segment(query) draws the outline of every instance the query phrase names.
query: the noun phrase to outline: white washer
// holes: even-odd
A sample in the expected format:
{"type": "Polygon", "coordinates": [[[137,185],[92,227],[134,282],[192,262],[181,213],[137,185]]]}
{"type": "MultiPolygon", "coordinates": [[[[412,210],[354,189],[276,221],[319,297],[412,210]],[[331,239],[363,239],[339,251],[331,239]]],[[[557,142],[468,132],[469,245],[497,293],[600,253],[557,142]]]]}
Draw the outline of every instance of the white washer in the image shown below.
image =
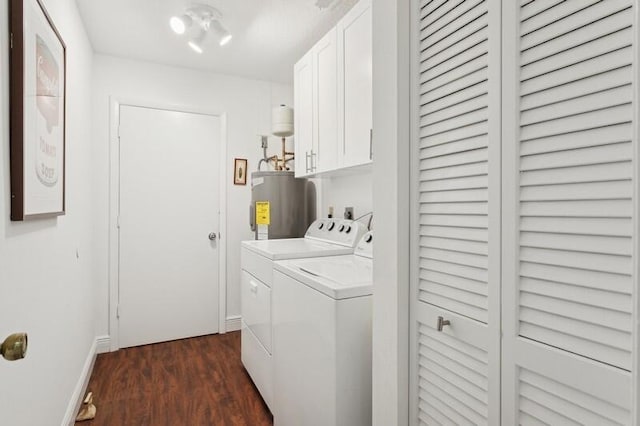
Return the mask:
{"type": "Polygon", "coordinates": [[[368,426],[372,425],[371,374],[372,264],[373,233],[367,233],[360,241],[354,255],[280,261],[275,264],[273,287],[274,373],[275,404],[274,419],[275,426],[368,426]]]}
{"type": "Polygon", "coordinates": [[[361,237],[366,231],[366,227],[361,223],[348,220],[330,219],[321,219],[314,222],[307,231],[304,238],[251,241],[243,241],[241,247],[241,310],[242,320],[241,343],[241,354],[242,362],[268,406],[273,411],[273,387],[272,308],[271,292],[274,260],[342,255],[354,252],[354,248],[361,237]]]}

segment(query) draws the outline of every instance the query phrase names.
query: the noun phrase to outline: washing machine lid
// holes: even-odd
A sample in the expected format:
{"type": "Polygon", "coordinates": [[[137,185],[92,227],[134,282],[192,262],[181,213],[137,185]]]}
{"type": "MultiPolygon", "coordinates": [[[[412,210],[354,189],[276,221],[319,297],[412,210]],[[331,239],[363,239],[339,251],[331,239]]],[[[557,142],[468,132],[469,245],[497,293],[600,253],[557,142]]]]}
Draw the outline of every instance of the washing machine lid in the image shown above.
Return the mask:
{"type": "Polygon", "coordinates": [[[372,295],[373,288],[372,260],[361,256],[351,255],[329,257],[287,260],[274,263],[274,268],[279,271],[324,294],[334,299],[344,299],[372,295]]]}
{"type": "Polygon", "coordinates": [[[295,238],[293,239],[256,240],[242,241],[242,247],[257,253],[272,260],[295,259],[299,258],[333,256],[350,254],[354,252],[354,248],[307,238],[295,238]]]}

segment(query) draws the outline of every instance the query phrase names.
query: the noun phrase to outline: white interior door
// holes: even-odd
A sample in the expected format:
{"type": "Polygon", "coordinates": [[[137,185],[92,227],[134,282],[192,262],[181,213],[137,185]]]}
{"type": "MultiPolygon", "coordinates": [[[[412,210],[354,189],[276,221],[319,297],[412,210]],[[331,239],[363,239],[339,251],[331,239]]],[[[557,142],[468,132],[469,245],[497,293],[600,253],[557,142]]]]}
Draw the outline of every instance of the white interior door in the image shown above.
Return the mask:
{"type": "Polygon", "coordinates": [[[638,41],[633,0],[581,1],[557,2],[504,0],[504,124],[504,158],[503,369],[503,424],[604,425],[614,424],[631,425],[634,402],[632,381],[637,362],[634,358],[634,316],[637,285],[634,228],[638,216],[635,209],[637,133],[637,70],[634,66],[638,41]]]}
{"type": "Polygon", "coordinates": [[[414,2],[413,20],[414,75],[412,171],[413,221],[410,318],[411,322],[410,399],[412,424],[498,425],[500,417],[500,167],[501,124],[500,119],[500,0],[487,0],[455,2],[419,0],[414,2]],[[437,328],[439,316],[450,325],[437,328]]]}
{"type": "Polygon", "coordinates": [[[119,347],[128,347],[218,332],[218,290],[219,248],[217,239],[211,241],[209,234],[218,232],[219,216],[219,157],[221,138],[220,118],[213,116],[131,106],[120,106],[120,130],[119,301],[119,347]]]}
{"type": "Polygon", "coordinates": [[[414,203],[411,326],[411,415],[413,424],[592,425],[638,425],[638,416],[638,169],[638,3],[631,0],[582,1],[512,0],[414,0],[415,93],[413,186],[414,203]],[[452,322],[439,333],[434,326],[439,316],[452,322]],[[496,105],[503,115],[496,119],[496,105]]]}

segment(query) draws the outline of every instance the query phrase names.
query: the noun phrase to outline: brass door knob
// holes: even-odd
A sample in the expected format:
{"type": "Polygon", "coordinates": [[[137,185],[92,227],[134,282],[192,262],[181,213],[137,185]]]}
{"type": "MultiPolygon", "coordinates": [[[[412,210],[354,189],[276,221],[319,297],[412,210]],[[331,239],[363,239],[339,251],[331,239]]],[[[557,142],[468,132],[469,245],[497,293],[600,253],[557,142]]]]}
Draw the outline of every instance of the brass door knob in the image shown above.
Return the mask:
{"type": "Polygon", "coordinates": [[[0,353],[5,360],[13,361],[23,359],[26,355],[28,343],[28,338],[26,333],[14,333],[7,337],[4,341],[0,346],[0,353]]]}

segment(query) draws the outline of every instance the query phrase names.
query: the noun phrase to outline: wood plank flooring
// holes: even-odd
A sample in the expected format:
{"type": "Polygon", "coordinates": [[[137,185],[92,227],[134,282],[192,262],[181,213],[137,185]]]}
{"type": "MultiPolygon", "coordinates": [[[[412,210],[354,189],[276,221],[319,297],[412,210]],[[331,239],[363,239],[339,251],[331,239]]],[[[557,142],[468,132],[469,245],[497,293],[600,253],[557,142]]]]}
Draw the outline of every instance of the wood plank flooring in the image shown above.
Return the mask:
{"type": "Polygon", "coordinates": [[[117,426],[162,426],[249,425],[253,426],[272,425],[272,417],[240,361],[240,331],[221,335],[212,335],[126,349],[98,356],[88,389],[93,392],[97,413],[95,420],[75,423],[78,426],[112,425],[117,426]]]}

